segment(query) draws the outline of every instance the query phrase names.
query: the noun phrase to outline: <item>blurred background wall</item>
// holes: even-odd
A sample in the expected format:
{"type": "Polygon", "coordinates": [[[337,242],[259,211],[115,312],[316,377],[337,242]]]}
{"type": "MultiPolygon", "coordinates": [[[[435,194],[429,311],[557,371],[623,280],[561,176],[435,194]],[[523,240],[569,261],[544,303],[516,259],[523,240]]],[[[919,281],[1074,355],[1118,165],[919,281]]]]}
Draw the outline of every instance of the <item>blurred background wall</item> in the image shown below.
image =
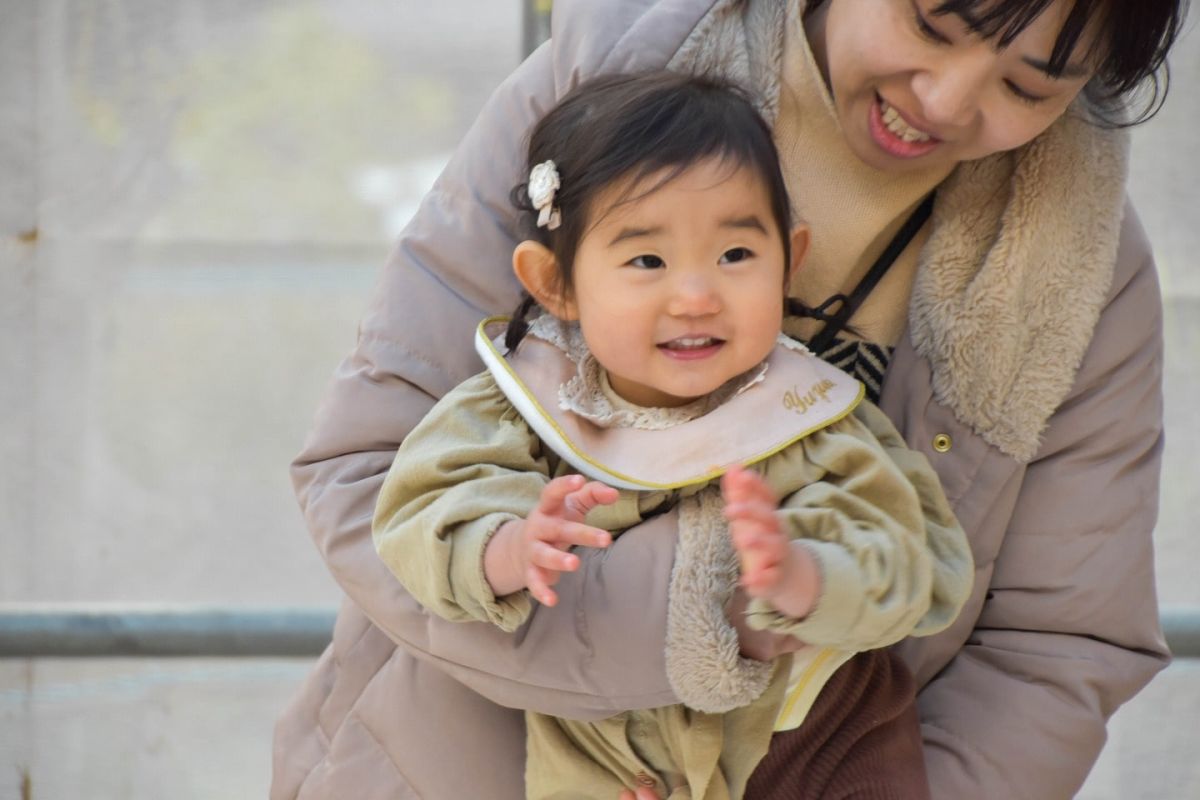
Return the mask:
{"type": "MultiPolygon", "coordinates": [[[[0,0],[0,606],[11,609],[46,604],[333,608],[340,596],[307,538],[286,474],[331,370],[353,344],[357,318],[394,237],[494,86],[520,61],[525,33],[521,0],[209,0],[185,3],[122,0],[0,0]]],[[[0,659],[0,798],[245,798],[266,796],[272,721],[310,666],[310,659],[0,659]]],[[[1200,137],[1200,40],[1194,21],[1176,55],[1173,93],[1162,115],[1136,132],[1132,193],[1158,253],[1167,304],[1168,463],[1157,543],[1163,603],[1200,607],[1200,584],[1190,576],[1199,556],[1200,424],[1188,401],[1200,394],[1200,137]]],[[[1200,771],[1190,739],[1200,715],[1200,662],[1180,661],[1115,718],[1109,747],[1081,797],[1095,799],[1200,797],[1200,771]]]]}

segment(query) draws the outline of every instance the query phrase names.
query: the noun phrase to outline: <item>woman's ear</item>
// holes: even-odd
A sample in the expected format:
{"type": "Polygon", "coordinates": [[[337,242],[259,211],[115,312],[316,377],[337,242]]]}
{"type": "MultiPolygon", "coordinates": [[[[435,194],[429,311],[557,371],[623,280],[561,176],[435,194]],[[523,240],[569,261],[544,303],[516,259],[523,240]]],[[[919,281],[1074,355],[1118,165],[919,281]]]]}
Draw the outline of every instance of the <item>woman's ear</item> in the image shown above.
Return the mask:
{"type": "Polygon", "coordinates": [[[802,223],[797,225],[790,231],[790,262],[785,283],[790,286],[791,282],[795,277],[807,256],[809,250],[811,238],[808,226],[802,223]]]}
{"type": "Polygon", "coordinates": [[[574,320],[578,317],[575,303],[563,288],[558,262],[552,251],[544,245],[534,240],[526,240],[519,243],[513,253],[513,269],[519,281],[542,308],[561,320],[574,320]]]}

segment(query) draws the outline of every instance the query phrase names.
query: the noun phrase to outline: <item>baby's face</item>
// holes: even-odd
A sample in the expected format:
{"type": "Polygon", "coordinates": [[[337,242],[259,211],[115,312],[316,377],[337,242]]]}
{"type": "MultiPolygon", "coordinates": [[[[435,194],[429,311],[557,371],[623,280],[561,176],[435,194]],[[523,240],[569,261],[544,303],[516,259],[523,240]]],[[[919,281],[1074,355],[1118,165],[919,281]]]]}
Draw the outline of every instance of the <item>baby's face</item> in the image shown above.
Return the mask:
{"type": "Polygon", "coordinates": [[[783,238],[773,216],[768,191],[751,167],[732,167],[715,159],[699,163],[662,186],[639,197],[659,176],[650,176],[639,186],[614,186],[592,204],[600,216],[581,241],[576,254],[571,304],[591,351],[606,370],[613,388],[623,398],[638,405],[667,407],[681,405],[705,395],[761,362],[772,348],[780,329],[786,272],[783,238]],[[612,205],[620,197],[638,198],[612,205]]]}

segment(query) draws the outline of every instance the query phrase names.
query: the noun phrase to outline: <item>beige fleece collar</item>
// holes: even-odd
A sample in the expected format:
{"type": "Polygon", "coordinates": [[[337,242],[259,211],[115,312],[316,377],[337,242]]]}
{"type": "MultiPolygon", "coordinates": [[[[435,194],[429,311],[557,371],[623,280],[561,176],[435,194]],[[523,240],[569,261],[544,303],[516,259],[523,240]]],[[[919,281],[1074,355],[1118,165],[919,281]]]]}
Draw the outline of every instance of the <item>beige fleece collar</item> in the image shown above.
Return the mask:
{"type": "Polygon", "coordinates": [[[1070,390],[1111,286],[1123,213],[1128,137],[1120,132],[1102,130],[1069,115],[1021,151],[962,164],[940,188],[929,236],[910,300],[909,334],[915,350],[931,363],[934,396],[995,447],[1022,462],[1032,460],[1049,419],[1070,390]]]}

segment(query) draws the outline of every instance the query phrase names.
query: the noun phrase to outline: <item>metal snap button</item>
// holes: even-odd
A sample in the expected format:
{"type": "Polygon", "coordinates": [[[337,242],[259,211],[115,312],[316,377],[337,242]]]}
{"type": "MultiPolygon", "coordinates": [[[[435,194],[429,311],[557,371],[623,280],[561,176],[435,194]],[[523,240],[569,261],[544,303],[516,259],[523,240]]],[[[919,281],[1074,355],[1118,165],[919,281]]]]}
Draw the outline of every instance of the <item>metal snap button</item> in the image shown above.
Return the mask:
{"type": "Polygon", "coordinates": [[[935,451],[939,453],[945,453],[951,450],[952,444],[952,440],[950,436],[944,433],[941,433],[936,435],[933,439],[932,445],[935,451]]]}

